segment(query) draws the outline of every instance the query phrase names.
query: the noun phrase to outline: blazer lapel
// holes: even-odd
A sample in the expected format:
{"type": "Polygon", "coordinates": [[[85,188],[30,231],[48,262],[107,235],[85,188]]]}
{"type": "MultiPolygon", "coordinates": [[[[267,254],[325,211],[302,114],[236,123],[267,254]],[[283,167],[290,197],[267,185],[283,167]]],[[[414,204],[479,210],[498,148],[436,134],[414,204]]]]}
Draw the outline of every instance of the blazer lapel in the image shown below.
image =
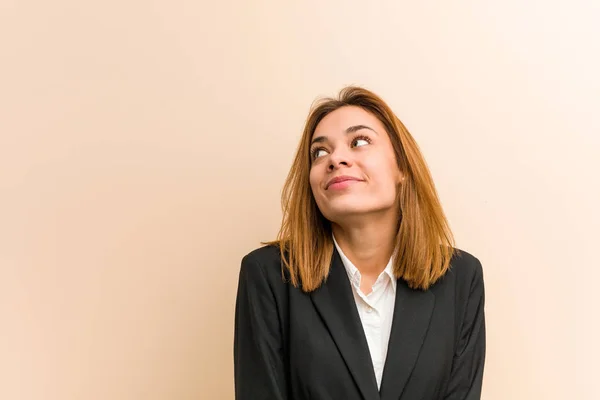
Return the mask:
{"type": "Polygon", "coordinates": [[[334,249],[329,275],[325,283],[311,294],[312,301],[325,323],[362,395],[365,400],[379,400],[379,393],[368,346],[353,295],[348,277],[338,252],[334,249]]]}
{"type": "Polygon", "coordinates": [[[431,291],[411,290],[404,281],[399,278],[397,285],[394,313],[387,355],[383,373],[380,394],[382,400],[395,400],[399,399],[413,369],[428,329],[435,302],[435,296],[431,291]]]}

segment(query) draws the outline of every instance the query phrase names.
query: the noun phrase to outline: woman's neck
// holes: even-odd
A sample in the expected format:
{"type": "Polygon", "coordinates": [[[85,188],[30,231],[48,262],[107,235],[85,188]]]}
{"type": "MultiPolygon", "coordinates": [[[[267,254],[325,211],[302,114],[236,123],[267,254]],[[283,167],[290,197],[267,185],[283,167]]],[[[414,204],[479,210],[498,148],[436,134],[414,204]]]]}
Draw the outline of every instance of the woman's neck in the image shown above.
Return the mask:
{"type": "Polygon", "coordinates": [[[377,277],[385,268],[388,263],[396,244],[397,222],[389,218],[382,221],[370,221],[359,224],[347,225],[332,224],[332,230],[338,244],[346,256],[357,268],[363,276],[367,275],[377,277]]]}

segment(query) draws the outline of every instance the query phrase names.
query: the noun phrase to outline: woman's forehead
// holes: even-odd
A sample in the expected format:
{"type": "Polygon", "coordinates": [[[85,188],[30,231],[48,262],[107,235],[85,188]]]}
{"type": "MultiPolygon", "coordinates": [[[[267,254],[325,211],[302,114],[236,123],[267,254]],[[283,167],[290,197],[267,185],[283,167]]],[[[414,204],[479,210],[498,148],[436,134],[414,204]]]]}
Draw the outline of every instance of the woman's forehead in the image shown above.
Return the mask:
{"type": "Polygon", "coordinates": [[[313,136],[322,136],[335,135],[347,133],[347,129],[357,126],[365,126],[370,128],[377,132],[381,129],[382,126],[380,121],[371,113],[357,106],[345,106],[330,113],[322,119],[316,127],[313,136]]]}

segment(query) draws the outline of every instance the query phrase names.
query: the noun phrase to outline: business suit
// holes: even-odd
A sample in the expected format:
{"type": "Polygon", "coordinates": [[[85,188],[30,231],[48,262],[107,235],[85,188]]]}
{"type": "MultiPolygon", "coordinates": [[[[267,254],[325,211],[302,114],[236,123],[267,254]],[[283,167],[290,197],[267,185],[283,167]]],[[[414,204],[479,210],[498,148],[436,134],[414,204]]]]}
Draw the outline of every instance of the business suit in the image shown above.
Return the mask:
{"type": "Polygon", "coordinates": [[[478,259],[463,251],[453,257],[450,270],[427,291],[410,289],[403,280],[398,279],[392,327],[380,391],[377,385],[366,340],[353,297],[350,284],[338,252],[334,248],[328,280],[313,293],[305,293],[282,280],[279,250],[274,246],[267,246],[252,251],[244,257],[241,264],[235,314],[234,352],[236,400],[302,400],[306,399],[321,400],[435,400],[480,400],[485,353],[484,289],[482,268],[478,259]]]}

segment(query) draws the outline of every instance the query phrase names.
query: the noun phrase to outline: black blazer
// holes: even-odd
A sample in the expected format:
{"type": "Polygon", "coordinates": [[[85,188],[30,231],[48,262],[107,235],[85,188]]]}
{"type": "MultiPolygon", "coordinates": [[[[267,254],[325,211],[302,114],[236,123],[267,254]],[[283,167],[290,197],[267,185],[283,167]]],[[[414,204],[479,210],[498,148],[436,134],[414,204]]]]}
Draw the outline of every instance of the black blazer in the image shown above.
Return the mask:
{"type": "Polygon", "coordinates": [[[242,258],[236,302],[234,342],[235,398],[239,400],[399,400],[480,400],[485,353],[484,286],[482,268],[478,259],[463,250],[452,258],[450,271],[427,291],[410,289],[402,279],[398,280],[390,340],[380,390],[378,389],[370,355],[348,277],[338,252],[334,247],[329,277],[320,288],[309,295],[283,281],[279,250],[274,246],[265,246],[249,253],[242,258]]]}

